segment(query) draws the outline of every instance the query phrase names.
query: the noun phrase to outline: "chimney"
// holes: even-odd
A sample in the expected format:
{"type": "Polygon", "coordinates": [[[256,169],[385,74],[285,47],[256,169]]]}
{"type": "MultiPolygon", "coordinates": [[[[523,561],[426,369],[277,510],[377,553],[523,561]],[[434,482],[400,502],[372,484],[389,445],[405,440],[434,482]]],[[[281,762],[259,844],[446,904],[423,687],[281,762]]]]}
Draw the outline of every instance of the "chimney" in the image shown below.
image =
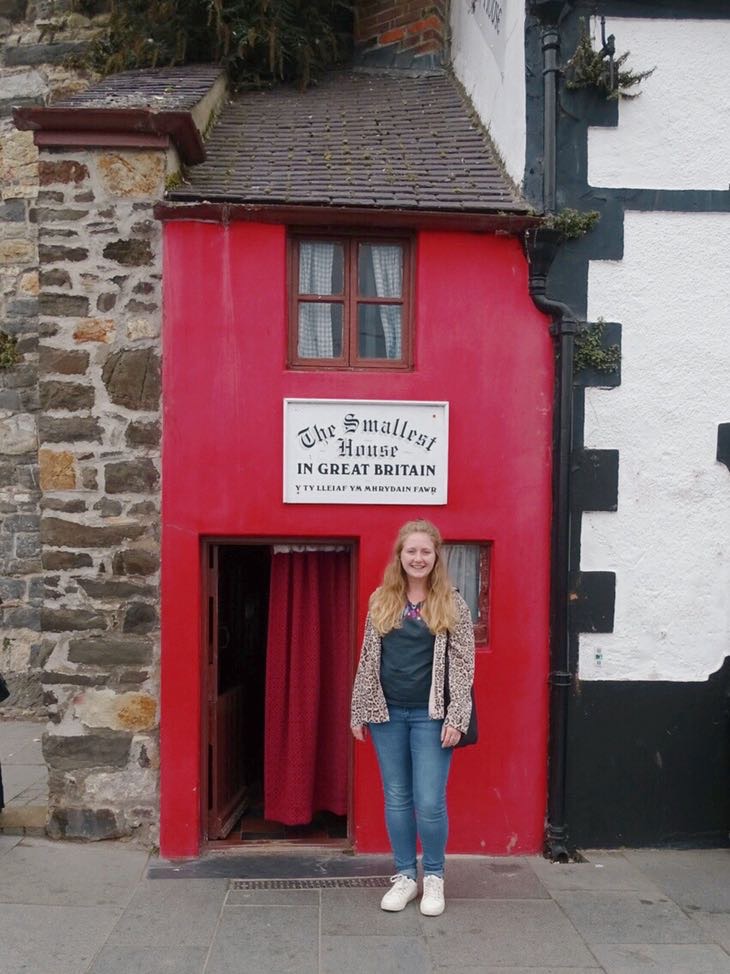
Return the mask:
{"type": "Polygon", "coordinates": [[[445,47],[446,33],[447,0],[426,3],[408,0],[359,0],[355,8],[355,62],[363,66],[382,68],[429,69],[441,67],[446,61],[445,47]]]}

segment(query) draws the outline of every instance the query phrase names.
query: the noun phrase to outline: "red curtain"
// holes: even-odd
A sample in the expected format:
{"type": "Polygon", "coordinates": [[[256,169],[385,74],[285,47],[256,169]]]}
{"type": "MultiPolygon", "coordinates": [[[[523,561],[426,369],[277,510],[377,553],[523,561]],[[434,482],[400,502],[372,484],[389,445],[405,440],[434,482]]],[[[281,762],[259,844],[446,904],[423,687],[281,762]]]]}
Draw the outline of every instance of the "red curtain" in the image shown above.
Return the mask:
{"type": "Polygon", "coordinates": [[[350,556],[348,551],[293,551],[272,554],[267,651],[264,783],[264,812],[266,819],[293,825],[309,823],[316,811],[325,810],[344,816],[347,811],[347,785],[350,679],[350,556]]]}

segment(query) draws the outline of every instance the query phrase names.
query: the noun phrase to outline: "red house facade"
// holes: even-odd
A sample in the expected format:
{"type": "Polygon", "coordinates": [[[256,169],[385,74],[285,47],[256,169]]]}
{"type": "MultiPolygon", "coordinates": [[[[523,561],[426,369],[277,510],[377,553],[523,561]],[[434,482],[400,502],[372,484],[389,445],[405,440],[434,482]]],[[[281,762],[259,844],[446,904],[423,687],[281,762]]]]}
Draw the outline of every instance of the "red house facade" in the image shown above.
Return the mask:
{"type": "MultiPolygon", "coordinates": [[[[157,210],[164,223],[161,794],[161,852],[167,857],[195,856],[203,843],[225,835],[256,792],[285,824],[322,810],[337,816],[341,832],[359,853],[387,849],[377,766],[370,746],[353,746],[346,709],[369,595],[378,584],[398,526],[412,517],[432,517],[450,545],[478,554],[476,695],[481,723],[481,743],[456,757],[450,783],[450,852],[494,854],[536,852],[542,846],[546,790],[548,630],[553,363],[548,327],[528,295],[526,262],[518,235],[531,220],[494,163],[489,141],[469,120],[468,107],[446,76],[403,77],[339,75],[313,92],[244,95],[223,113],[208,148],[208,160],[157,210]],[[448,485],[445,503],[377,503],[338,503],[336,494],[308,503],[284,502],[284,400],[343,403],[448,403],[448,485]],[[377,249],[400,257],[398,283],[368,292],[363,263],[377,249]],[[398,348],[367,347],[367,318],[375,315],[388,339],[385,307],[397,316],[398,348]],[[330,264],[316,283],[304,281],[309,252],[343,261],[341,280],[330,264]],[[304,330],[323,313],[335,345],[308,349],[304,330]]],[[[374,464],[354,471],[364,485],[373,481],[374,464]]]]}

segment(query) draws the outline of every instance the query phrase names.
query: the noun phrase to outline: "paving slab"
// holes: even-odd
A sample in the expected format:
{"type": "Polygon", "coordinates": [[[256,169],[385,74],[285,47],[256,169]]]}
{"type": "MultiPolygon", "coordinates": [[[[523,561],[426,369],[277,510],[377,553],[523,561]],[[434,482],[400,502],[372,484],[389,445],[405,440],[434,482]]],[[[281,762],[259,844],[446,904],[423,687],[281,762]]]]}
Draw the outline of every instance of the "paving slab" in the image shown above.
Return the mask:
{"type": "Polygon", "coordinates": [[[359,935],[381,937],[421,937],[420,916],[417,899],[411,902],[403,911],[394,913],[382,910],[379,904],[386,889],[348,889],[344,890],[323,890],[321,896],[321,935],[336,936],[359,935]]]}
{"type": "Polygon", "coordinates": [[[337,936],[323,936],[322,941],[320,974],[341,974],[346,971],[355,974],[431,974],[434,970],[428,951],[421,938],[413,937],[337,936]]]}
{"type": "Polygon", "coordinates": [[[106,939],[119,916],[120,908],[110,907],[47,906],[10,904],[2,906],[2,929],[0,955],[0,974],[83,974],[106,939]]]}
{"type": "Polygon", "coordinates": [[[590,966],[595,963],[594,958],[558,905],[552,901],[534,900],[449,900],[445,914],[436,918],[421,917],[421,924],[435,965],[445,966],[482,965],[489,963],[493,966],[590,966]]]}
{"type": "Polygon", "coordinates": [[[40,738],[47,726],[46,722],[15,721],[5,720],[0,720],[0,762],[4,763],[12,758],[13,753],[40,738]]]}
{"type": "Polygon", "coordinates": [[[560,905],[585,941],[589,944],[625,943],[629,944],[664,943],[699,943],[707,941],[711,938],[674,903],[664,896],[650,897],[646,894],[629,891],[620,892],[560,891],[553,894],[555,900],[560,905]]]}
{"type": "Polygon", "coordinates": [[[188,880],[179,884],[145,880],[134,891],[130,901],[111,934],[108,943],[115,946],[174,947],[210,947],[227,892],[227,882],[223,880],[188,880]]]}
{"type": "Polygon", "coordinates": [[[4,835],[0,835],[0,856],[14,848],[22,839],[22,836],[4,835]]]}
{"type": "MultiPolygon", "coordinates": [[[[2,757],[2,762],[4,767],[21,764],[46,767],[42,752],[42,742],[41,738],[44,728],[38,725],[32,725],[37,728],[32,735],[23,740],[17,741],[2,757]]],[[[3,730],[0,726],[0,736],[3,730]]]]}
{"type": "Polygon", "coordinates": [[[318,974],[319,960],[318,930],[319,912],[316,907],[304,906],[269,907],[247,906],[226,906],[223,910],[209,956],[206,974],[234,974],[240,970],[258,974],[318,974]]]}
{"type": "Polygon", "coordinates": [[[17,764],[13,765],[3,765],[3,786],[6,805],[10,805],[22,792],[42,782],[47,785],[47,772],[45,766],[41,769],[34,765],[17,764]]]}
{"type": "Polygon", "coordinates": [[[632,850],[625,853],[627,860],[641,870],[643,874],[657,884],[679,905],[714,912],[730,912],[730,849],[706,849],[702,850],[632,850]]]}
{"type": "Polygon", "coordinates": [[[527,858],[518,857],[507,859],[455,856],[448,858],[445,876],[445,890],[448,898],[543,899],[549,898],[549,894],[537,875],[531,867],[527,858]]]}
{"type": "Polygon", "coordinates": [[[106,946],[98,955],[88,974],[202,974],[208,952],[207,948],[186,947],[182,948],[164,948],[106,946]]]}
{"type": "Polygon", "coordinates": [[[647,945],[594,945],[593,950],[607,974],[730,974],[730,956],[717,945],[682,945],[649,944],[647,945]]]}
{"type": "Polygon", "coordinates": [[[237,890],[233,889],[227,894],[226,905],[253,906],[320,906],[320,891],[316,889],[299,890],[295,889],[271,889],[237,890]]]}
{"type": "Polygon", "coordinates": [[[565,890],[585,890],[592,891],[615,890],[630,890],[646,892],[659,895],[660,889],[654,882],[620,852],[606,851],[592,851],[585,854],[586,861],[579,863],[553,863],[543,857],[533,857],[528,860],[530,866],[543,885],[550,891],[565,890]]]}
{"type": "Polygon", "coordinates": [[[692,911],[690,914],[693,920],[708,934],[709,938],[719,944],[730,954],[730,913],[711,913],[703,911],[692,911]]]}
{"type": "Polygon", "coordinates": [[[3,867],[0,876],[0,903],[94,906],[111,905],[124,908],[143,874],[149,857],[147,852],[130,848],[120,843],[108,842],[83,845],[70,842],[57,843],[44,839],[26,837],[2,857],[3,867]]]}
{"type": "Polygon", "coordinates": [[[603,968],[599,966],[589,967],[527,967],[501,966],[497,967],[487,966],[465,966],[461,967],[440,967],[434,968],[434,974],[603,974],[603,968]]]}

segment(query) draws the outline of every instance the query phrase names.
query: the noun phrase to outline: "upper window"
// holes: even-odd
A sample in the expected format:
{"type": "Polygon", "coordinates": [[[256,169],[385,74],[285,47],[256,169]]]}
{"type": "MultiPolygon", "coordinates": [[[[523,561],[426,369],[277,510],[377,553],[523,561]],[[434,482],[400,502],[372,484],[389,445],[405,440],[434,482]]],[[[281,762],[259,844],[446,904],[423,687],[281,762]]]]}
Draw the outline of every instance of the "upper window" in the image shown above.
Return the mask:
{"type": "Polygon", "coordinates": [[[410,364],[409,279],[409,244],[408,240],[347,237],[302,237],[292,238],[290,262],[290,331],[289,364],[317,367],[407,368],[410,364]]]}

